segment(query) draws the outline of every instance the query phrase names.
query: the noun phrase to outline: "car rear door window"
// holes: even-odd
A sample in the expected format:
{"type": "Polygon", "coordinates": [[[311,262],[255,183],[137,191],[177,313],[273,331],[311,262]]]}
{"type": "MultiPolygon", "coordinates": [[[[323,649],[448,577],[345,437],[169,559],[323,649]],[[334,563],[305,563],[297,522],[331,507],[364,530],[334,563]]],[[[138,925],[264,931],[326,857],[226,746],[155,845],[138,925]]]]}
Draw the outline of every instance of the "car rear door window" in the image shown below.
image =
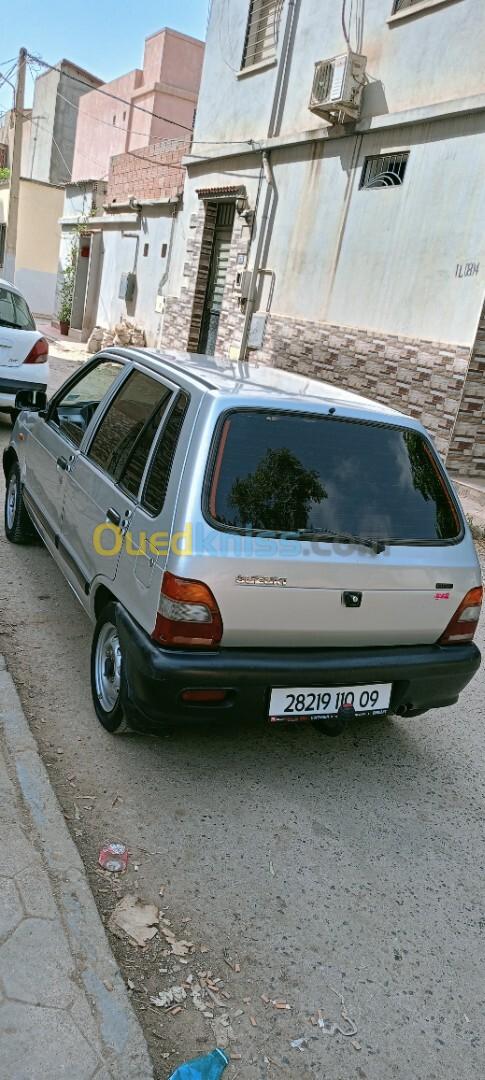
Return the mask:
{"type": "Polygon", "coordinates": [[[87,457],[135,497],[138,492],[153,440],[172,393],[168,387],[155,378],[135,370],[127,377],[102,419],[91,443],[87,457]]]}
{"type": "Polygon", "coordinates": [[[452,541],[461,534],[461,521],[431,444],[418,431],[388,425],[298,413],[246,409],[230,412],[222,423],[212,470],[207,509],[213,521],[225,528],[314,538],[337,537],[354,537],[397,542],[423,542],[452,541]]]}
{"type": "Polygon", "coordinates": [[[189,397],[184,391],[180,391],[162,432],[152,458],[146,480],[142,497],[142,504],[147,511],[154,516],[160,513],[163,507],[175,453],[183,423],[189,403],[189,397]]]}
{"type": "Polygon", "coordinates": [[[78,448],[90,422],[100,404],[119,375],[123,368],[123,364],[110,360],[101,360],[80,376],[64,393],[62,392],[55,398],[49,411],[49,422],[53,424],[78,448]]]}
{"type": "Polygon", "coordinates": [[[21,296],[4,286],[0,286],[0,325],[4,325],[15,329],[24,330],[35,330],[35,324],[26,302],[21,296]]]}

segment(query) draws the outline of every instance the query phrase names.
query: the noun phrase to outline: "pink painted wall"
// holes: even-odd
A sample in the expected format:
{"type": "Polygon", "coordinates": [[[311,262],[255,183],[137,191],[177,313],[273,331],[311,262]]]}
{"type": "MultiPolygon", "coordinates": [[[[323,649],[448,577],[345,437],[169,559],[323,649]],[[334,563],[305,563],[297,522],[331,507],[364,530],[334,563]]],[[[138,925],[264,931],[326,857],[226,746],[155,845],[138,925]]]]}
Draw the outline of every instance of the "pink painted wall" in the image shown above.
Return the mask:
{"type": "Polygon", "coordinates": [[[145,42],[143,70],[136,69],[104,85],[102,89],[125,99],[131,105],[125,105],[95,91],[86,94],[80,99],[72,176],[73,182],[89,179],[100,179],[108,176],[110,157],[145,146],[162,138],[179,138],[187,134],[186,127],[192,128],[201,75],[204,52],[204,43],[166,28],[147,38],[145,42]],[[141,106],[149,112],[141,111],[133,105],[141,106]],[[150,115],[156,112],[163,120],[150,115]]]}

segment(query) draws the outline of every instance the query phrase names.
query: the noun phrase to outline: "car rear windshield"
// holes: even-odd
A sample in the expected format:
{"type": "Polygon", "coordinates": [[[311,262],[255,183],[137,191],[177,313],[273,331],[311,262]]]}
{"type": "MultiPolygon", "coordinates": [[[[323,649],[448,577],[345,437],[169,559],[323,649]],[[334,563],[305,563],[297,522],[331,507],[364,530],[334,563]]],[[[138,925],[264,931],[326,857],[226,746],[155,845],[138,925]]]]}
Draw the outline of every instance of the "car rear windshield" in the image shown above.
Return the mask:
{"type": "Polygon", "coordinates": [[[23,297],[7,288],[0,286],[0,324],[11,328],[25,330],[35,330],[35,324],[26,302],[23,297]]]}
{"type": "Polygon", "coordinates": [[[332,536],[408,542],[452,541],[461,534],[461,523],[431,445],[416,431],[394,426],[297,413],[245,409],[227,414],[220,429],[212,470],[207,509],[213,521],[226,528],[315,538],[332,536]]]}

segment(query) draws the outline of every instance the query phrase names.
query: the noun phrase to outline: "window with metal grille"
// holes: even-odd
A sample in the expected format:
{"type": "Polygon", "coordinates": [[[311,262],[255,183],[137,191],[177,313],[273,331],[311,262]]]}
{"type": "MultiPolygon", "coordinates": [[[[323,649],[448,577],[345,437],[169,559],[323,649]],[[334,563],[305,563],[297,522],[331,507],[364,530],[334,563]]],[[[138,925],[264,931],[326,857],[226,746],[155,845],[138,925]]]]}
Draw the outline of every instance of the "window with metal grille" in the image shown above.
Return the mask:
{"type": "Polygon", "coordinates": [[[250,0],[248,20],[242,60],[241,67],[244,68],[261,62],[274,56],[276,48],[280,15],[284,0],[250,0]]]}
{"type": "Polygon", "coordinates": [[[392,14],[395,14],[404,9],[410,7],[422,0],[394,0],[392,14]]]}
{"type": "Polygon", "coordinates": [[[403,182],[410,152],[400,152],[384,155],[378,155],[367,157],[363,166],[359,188],[378,188],[400,186],[403,182]]]}

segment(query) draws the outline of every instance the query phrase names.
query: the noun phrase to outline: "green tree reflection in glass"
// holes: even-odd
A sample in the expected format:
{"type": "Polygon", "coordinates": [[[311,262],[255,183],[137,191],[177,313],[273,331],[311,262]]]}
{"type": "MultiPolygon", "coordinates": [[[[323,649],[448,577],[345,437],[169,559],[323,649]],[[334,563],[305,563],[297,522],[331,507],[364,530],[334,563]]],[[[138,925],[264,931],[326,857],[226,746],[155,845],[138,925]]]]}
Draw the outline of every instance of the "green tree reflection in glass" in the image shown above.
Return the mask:
{"type": "Polygon", "coordinates": [[[309,528],[309,520],[312,502],[322,501],[327,495],[315,470],[306,469],[295,455],[287,448],[268,450],[253,473],[243,479],[237,478],[230,489],[229,502],[238,512],[240,520],[236,524],[256,529],[291,532],[309,528]]]}

